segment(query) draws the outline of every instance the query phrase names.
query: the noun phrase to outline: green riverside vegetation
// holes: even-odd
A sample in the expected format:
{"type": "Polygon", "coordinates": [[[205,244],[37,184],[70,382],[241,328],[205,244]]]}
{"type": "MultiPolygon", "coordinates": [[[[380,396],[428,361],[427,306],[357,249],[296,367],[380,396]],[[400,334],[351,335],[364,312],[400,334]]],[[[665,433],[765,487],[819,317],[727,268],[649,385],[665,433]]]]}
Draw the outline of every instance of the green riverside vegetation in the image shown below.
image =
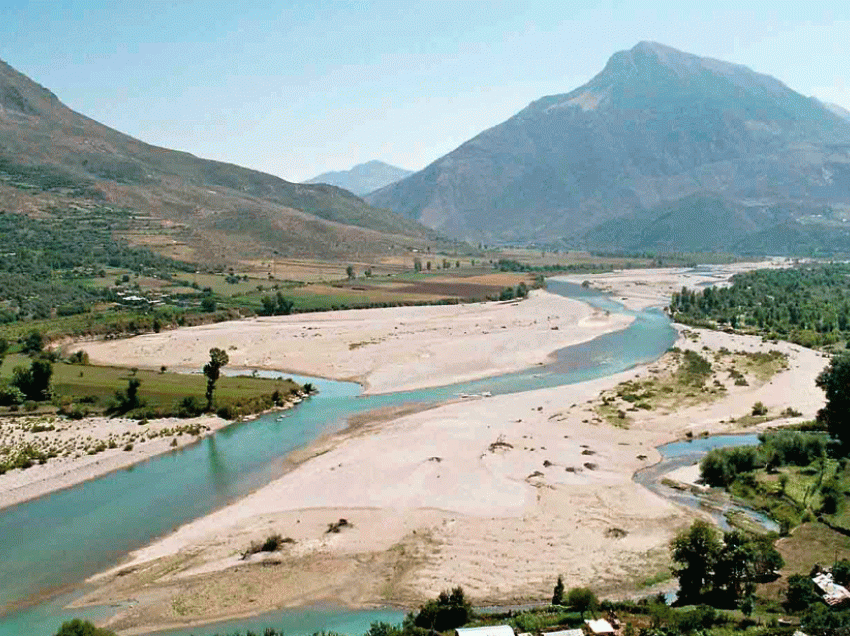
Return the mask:
{"type": "Polygon", "coordinates": [[[701,291],[684,289],[673,294],[670,305],[671,312],[677,322],[696,326],[730,328],[741,332],[758,334],[768,338],[786,340],[809,347],[821,347],[846,342],[850,336],[850,264],[843,263],[810,264],[784,269],[759,270],[735,275],[730,287],[708,287],[701,291]]]}

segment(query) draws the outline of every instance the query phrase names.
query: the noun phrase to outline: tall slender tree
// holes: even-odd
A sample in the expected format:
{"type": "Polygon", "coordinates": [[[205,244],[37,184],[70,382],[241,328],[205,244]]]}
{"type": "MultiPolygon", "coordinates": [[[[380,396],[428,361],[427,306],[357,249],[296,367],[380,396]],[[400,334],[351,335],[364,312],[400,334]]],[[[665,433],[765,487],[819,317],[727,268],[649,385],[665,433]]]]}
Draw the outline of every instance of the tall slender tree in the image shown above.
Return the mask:
{"type": "Polygon", "coordinates": [[[207,403],[207,411],[212,409],[215,386],[221,374],[221,369],[228,364],[229,358],[227,354],[223,349],[213,347],[210,351],[210,361],[204,366],[203,372],[207,379],[206,397],[207,403]]]}

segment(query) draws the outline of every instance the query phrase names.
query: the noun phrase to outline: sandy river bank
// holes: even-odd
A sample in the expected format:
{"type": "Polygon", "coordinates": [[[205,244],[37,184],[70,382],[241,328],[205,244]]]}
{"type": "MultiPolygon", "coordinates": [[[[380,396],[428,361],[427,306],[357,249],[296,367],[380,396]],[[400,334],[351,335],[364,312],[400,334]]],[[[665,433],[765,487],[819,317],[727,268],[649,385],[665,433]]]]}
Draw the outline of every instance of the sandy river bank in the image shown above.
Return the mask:
{"type": "Polygon", "coordinates": [[[371,394],[450,384],[521,370],[545,362],[554,351],[629,326],[631,317],[598,311],[581,302],[536,289],[523,301],[355,310],[251,319],[183,329],[119,340],[83,343],[93,364],[120,364],[156,369],[163,365],[173,368],[199,368],[208,357],[210,347],[227,347],[232,368],[283,370],[298,374],[359,382],[371,394]]]}
{"type": "Polygon", "coordinates": [[[662,377],[676,364],[672,353],[649,365],[592,382],[450,404],[389,420],[382,418],[320,441],[299,453],[297,465],[278,479],[236,503],[189,524],[131,555],[121,566],[96,578],[94,590],[82,603],[132,603],[111,621],[110,627],[128,634],[261,612],[279,607],[324,601],[360,606],[389,601],[412,605],[458,583],[478,603],[505,603],[537,600],[550,594],[556,577],[563,574],[566,586],[589,585],[604,594],[623,594],[640,588],[643,581],[667,569],[669,540],[695,513],[679,508],[632,482],[633,472],[658,460],[656,446],[688,433],[737,431],[753,403],[761,400],[776,417],[789,406],[811,418],[824,399],[813,380],[826,362],[819,353],[788,344],[765,344],[758,338],[689,329],[677,344],[721,361],[723,350],[766,353],[776,348],[787,357],[787,367],[772,375],[747,374],[748,386],[737,386],[718,362],[710,386],[724,385],[711,400],[700,395],[673,406],[630,412],[624,424],[614,425],[600,411],[600,395],[626,381],[662,377]],[[293,539],[281,551],[241,558],[247,546],[274,533],[293,539]],[[328,532],[329,524],[346,519],[339,532],[328,532]]]}

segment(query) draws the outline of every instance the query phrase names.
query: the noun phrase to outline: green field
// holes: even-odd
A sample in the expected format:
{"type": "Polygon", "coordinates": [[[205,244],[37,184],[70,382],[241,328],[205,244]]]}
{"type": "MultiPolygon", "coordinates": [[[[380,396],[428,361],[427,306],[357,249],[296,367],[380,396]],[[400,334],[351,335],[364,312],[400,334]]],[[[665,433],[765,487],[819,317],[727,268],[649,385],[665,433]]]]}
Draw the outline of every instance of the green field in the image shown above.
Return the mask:
{"type": "MultiPolygon", "coordinates": [[[[207,379],[201,374],[183,374],[145,370],[133,371],[127,368],[71,364],[56,361],[53,366],[54,370],[52,384],[57,399],[70,398],[75,402],[82,401],[94,409],[105,409],[117,390],[125,390],[131,377],[140,379],[139,395],[146,407],[156,410],[173,408],[176,402],[189,395],[203,402],[207,379]]],[[[271,395],[276,391],[285,396],[301,388],[290,379],[272,379],[222,376],[216,384],[216,403],[221,404],[230,404],[271,395]]],[[[28,366],[31,361],[27,357],[15,354],[7,356],[0,367],[0,378],[10,378],[15,366],[28,366]]],[[[9,410],[0,408],[0,412],[9,410]]]]}

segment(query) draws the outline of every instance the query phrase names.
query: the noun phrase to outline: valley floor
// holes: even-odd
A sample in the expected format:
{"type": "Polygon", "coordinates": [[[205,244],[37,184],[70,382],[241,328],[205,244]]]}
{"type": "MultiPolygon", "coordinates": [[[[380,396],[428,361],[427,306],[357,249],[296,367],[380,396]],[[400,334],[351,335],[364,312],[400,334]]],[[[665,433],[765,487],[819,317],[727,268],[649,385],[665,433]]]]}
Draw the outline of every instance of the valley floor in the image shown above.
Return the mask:
{"type": "MultiPolygon", "coordinates": [[[[592,382],[443,405],[426,411],[360,423],[295,454],[293,469],[244,499],[189,524],[134,554],[117,569],[94,578],[92,592],[80,603],[136,602],[112,619],[110,627],[126,634],[268,611],[274,608],[326,601],[358,606],[391,602],[410,606],[453,585],[462,585],[477,604],[523,602],[547,597],[560,573],[567,586],[586,585],[611,596],[627,594],[668,569],[668,540],[696,514],[679,508],[632,482],[632,473],[658,460],[657,445],[686,435],[737,431],[754,403],[761,400],[775,419],[770,424],[782,424],[779,414],[788,406],[811,418],[824,400],[813,380],[826,362],[820,354],[791,344],[765,344],[758,338],[697,330],[681,331],[678,346],[720,360],[724,352],[767,352],[776,348],[787,355],[787,367],[769,377],[747,372],[748,386],[737,386],[718,361],[713,377],[716,396],[697,394],[677,404],[630,412],[620,425],[612,425],[599,398],[625,381],[670,377],[679,355],[670,352],[653,364],[592,382]],[[241,558],[244,549],[274,533],[294,539],[280,551],[241,558]],[[342,519],[348,521],[332,533],[328,526],[342,519]]],[[[522,319],[524,306],[547,303],[542,315],[564,315],[574,303],[539,293],[530,301],[491,310],[515,312],[511,318],[531,331],[534,319],[522,319]]],[[[129,343],[141,357],[124,363],[153,361],[155,350],[129,343]]],[[[365,378],[381,378],[380,358],[372,361],[365,378]]],[[[298,317],[270,322],[302,331],[298,317]]],[[[670,271],[660,285],[681,284],[670,271]]],[[[342,346],[342,369],[351,362],[342,346]]],[[[247,354],[239,364],[254,364],[254,358],[247,354]]],[[[578,314],[577,323],[594,316],[578,314]]],[[[200,354],[210,341],[195,346],[200,354]]]]}
{"type": "MultiPolygon", "coordinates": [[[[196,369],[202,367],[212,346],[227,346],[232,368],[298,371],[312,376],[359,380],[376,391],[390,391],[457,382],[540,364],[555,350],[627,326],[632,319],[621,315],[608,316],[585,305],[537,290],[526,301],[518,302],[360,310],[230,322],[115,341],[86,342],[67,345],[74,350],[82,348],[90,353],[92,363],[138,366],[196,369]]],[[[26,470],[14,469],[0,476],[0,509],[68,487],[192,443],[232,423],[213,416],[185,419],[169,418],[152,420],[142,428],[137,421],[103,417],[89,417],[76,421],[57,416],[0,417],[0,444],[15,451],[31,446],[37,451],[62,448],[61,454],[41,464],[36,461],[26,470]]]]}

